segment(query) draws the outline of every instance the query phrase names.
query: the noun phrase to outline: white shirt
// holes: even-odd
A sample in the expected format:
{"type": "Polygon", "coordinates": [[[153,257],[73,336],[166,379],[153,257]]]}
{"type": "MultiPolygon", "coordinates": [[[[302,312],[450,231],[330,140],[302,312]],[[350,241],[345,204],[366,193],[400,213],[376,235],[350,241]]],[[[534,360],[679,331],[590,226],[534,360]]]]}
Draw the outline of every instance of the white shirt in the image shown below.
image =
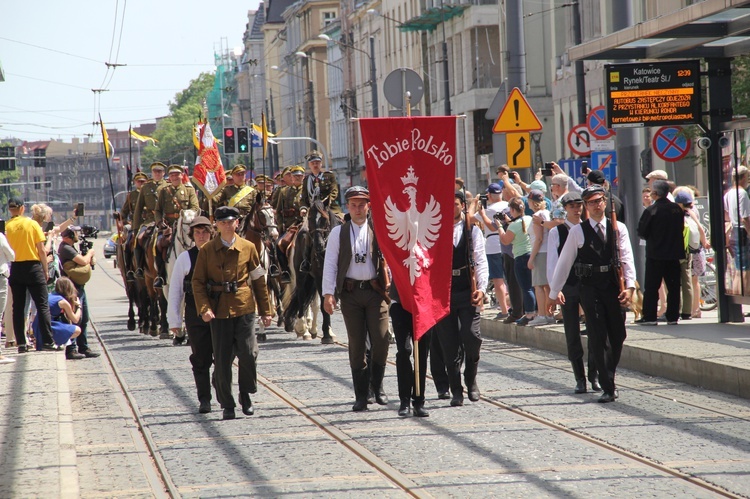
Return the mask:
{"type": "MultiPolygon", "coordinates": [[[[358,280],[372,280],[377,276],[368,238],[369,230],[363,230],[366,226],[366,222],[360,226],[352,221],[350,239],[352,246],[352,257],[346,274],[347,278],[358,280]],[[366,263],[355,263],[355,253],[362,254],[366,252],[366,263]]],[[[324,295],[329,294],[333,295],[335,290],[338,272],[338,260],[340,248],[340,232],[344,225],[340,225],[333,228],[330,233],[327,241],[323,273],[322,291],[324,295]]]]}
{"type": "MultiPolygon", "coordinates": [[[[474,216],[475,219],[485,225],[484,231],[484,235],[486,239],[485,246],[486,254],[491,255],[501,253],[501,246],[498,232],[492,228],[487,227],[480,213],[476,212],[474,216]]],[[[496,213],[500,213],[508,207],[508,203],[505,201],[500,201],[495,203],[488,205],[485,211],[487,218],[494,220],[493,218],[496,213]]]]}
{"type": "Polygon", "coordinates": [[[744,188],[737,186],[733,186],[724,194],[724,208],[733,226],[737,227],[741,223],[740,219],[744,219],[750,217],[750,198],[747,192],[744,188]],[[738,212],[738,196],[739,198],[739,210],[740,220],[737,218],[738,212]]]}
{"type": "MultiPolygon", "coordinates": [[[[547,265],[546,269],[548,282],[551,282],[554,274],[555,268],[557,264],[559,256],[558,255],[558,249],[560,241],[559,226],[550,230],[548,235],[547,258],[547,265]]],[[[575,225],[566,219],[564,223],[568,228],[569,232],[575,225]]]]}
{"type": "Polygon", "coordinates": [[[15,260],[15,254],[13,250],[10,246],[4,234],[0,233],[0,275],[8,277],[10,273],[9,263],[15,260]]]}
{"type": "MultiPolygon", "coordinates": [[[[472,226],[473,257],[475,265],[475,269],[476,289],[485,292],[487,288],[489,272],[485,249],[485,241],[478,227],[472,226]]],[[[453,243],[454,249],[459,244],[466,223],[462,220],[453,224],[453,243]]]]}
{"type": "Polygon", "coordinates": [[[189,253],[185,251],[178,256],[169,278],[168,302],[167,317],[170,329],[182,327],[182,315],[184,295],[183,284],[184,278],[189,274],[191,265],[189,253]]]}
{"type": "MultiPolygon", "coordinates": [[[[585,240],[582,225],[577,225],[571,229],[557,263],[558,263],[551,280],[549,298],[556,299],[564,284],[577,257],[578,249],[583,247],[585,240]]],[[[620,258],[626,288],[631,288],[635,286],[635,273],[632,249],[627,228],[623,223],[618,221],[617,223],[619,238],[620,258]]],[[[606,235],[608,220],[606,217],[600,220],[606,235]]],[[[592,228],[596,229],[597,222],[590,218],[582,223],[590,223],[592,228]]]]}

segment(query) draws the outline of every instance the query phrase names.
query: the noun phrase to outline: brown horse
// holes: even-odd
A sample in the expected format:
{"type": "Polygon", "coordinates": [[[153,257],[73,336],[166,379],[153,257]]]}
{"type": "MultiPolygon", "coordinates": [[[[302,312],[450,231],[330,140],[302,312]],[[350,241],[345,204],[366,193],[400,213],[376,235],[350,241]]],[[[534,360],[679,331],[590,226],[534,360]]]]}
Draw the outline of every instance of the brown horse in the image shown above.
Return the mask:
{"type": "MultiPolygon", "coordinates": [[[[278,266],[274,263],[273,252],[279,236],[274,210],[268,202],[258,193],[252,209],[243,220],[239,232],[242,237],[254,244],[259,255],[261,264],[266,271],[266,282],[270,301],[274,307],[277,315],[281,316],[283,312],[281,301],[281,287],[276,273],[269,272],[273,265],[278,266]]],[[[259,330],[257,337],[259,341],[266,341],[265,326],[259,321],[259,330]]]]}
{"type": "Polygon", "coordinates": [[[141,306],[144,310],[144,321],[140,327],[141,334],[149,334],[152,336],[159,336],[166,339],[169,335],[169,330],[166,312],[167,312],[167,302],[161,290],[154,288],[154,280],[158,275],[156,267],[155,256],[157,250],[157,243],[158,231],[154,229],[149,238],[145,238],[144,253],[144,267],[143,278],[137,280],[140,288],[146,292],[141,294],[141,306]]]}
{"type": "MultiPolygon", "coordinates": [[[[138,295],[138,286],[134,279],[128,280],[127,275],[129,271],[134,273],[132,252],[127,249],[127,240],[130,233],[130,226],[128,225],[118,232],[118,236],[116,240],[116,255],[115,264],[119,270],[122,278],[129,304],[128,307],[128,317],[127,326],[128,330],[132,331],[136,329],[134,306],[138,306],[139,302],[138,295]]],[[[139,320],[140,318],[140,306],[139,308],[139,320]]]]}

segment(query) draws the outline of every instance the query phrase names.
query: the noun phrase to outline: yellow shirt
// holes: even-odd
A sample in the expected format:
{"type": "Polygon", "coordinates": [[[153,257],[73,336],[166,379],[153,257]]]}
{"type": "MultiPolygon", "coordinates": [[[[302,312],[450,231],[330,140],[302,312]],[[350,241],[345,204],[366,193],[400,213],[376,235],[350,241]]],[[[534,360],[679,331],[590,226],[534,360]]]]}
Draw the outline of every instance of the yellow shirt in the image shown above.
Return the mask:
{"type": "Polygon", "coordinates": [[[10,219],[6,225],[6,235],[8,242],[15,253],[15,262],[30,261],[40,261],[36,245],[39,242],[45,242],[45,237],[40,225],[29,217],[17,216],[10,219]]]}

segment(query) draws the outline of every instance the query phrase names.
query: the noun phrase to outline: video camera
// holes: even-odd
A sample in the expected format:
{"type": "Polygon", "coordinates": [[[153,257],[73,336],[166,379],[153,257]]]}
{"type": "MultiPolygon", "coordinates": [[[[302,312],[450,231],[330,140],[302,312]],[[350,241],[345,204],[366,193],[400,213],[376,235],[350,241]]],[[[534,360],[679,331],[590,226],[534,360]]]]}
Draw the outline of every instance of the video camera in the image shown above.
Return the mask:
{"type": "MultiPolygon", "coordinates": [[[[93,247],[93,242],[88,239],[98,238],[97,237],[99,230],[98,228],[93,226],[84,224],[80,226],[72,226],[68,228],[79,233],[79,253],[84,257],[93,247]]],[[[92,269],[95,267],[92,263],[92,269]]]]}

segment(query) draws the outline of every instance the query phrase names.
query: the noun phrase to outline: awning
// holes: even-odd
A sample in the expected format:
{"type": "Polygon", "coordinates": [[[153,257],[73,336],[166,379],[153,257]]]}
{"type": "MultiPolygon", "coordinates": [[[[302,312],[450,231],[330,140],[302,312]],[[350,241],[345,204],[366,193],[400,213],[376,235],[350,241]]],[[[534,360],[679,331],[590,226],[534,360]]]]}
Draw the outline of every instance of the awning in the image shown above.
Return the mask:
{"type": "Polygon", "coordinates": [[[404,32],[425,31],[433,31],[441,22],[445,22],[456,16],[462,15],[464,11],[471,5],[469,4],[454,5],[452,4],[444,4],[439,7],[434,7],[424,11],[421,15],[414,17],[399,25],[399,29],[404,32]]]}

